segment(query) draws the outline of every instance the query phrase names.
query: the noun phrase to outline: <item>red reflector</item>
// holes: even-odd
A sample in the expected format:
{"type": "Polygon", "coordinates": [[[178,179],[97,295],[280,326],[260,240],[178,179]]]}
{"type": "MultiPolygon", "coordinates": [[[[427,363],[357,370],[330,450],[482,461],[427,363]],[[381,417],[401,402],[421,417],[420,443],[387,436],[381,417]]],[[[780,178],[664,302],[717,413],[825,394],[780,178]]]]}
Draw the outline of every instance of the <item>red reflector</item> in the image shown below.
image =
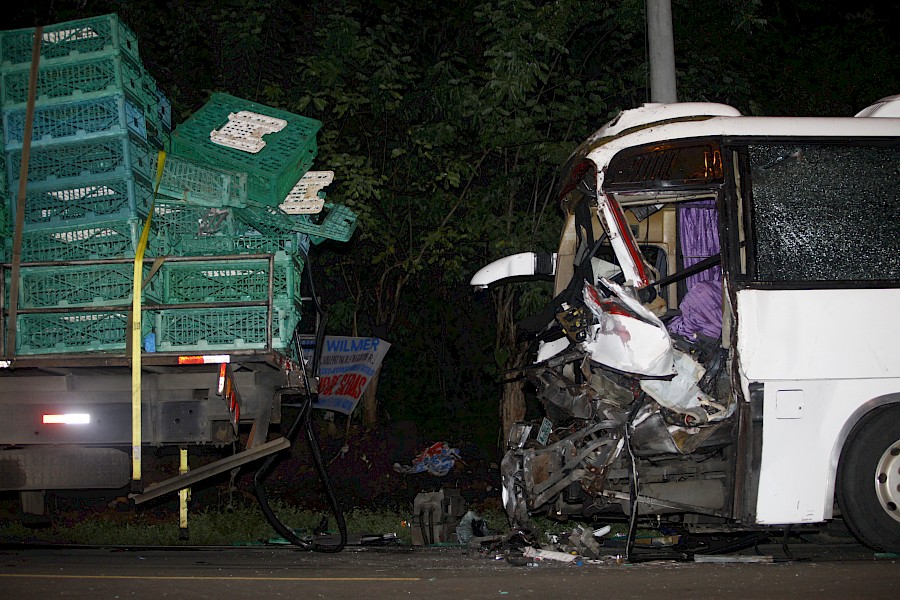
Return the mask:
{"type": "Polygon", "coordinates": [[[190,355],[186,356],[178,356],[178,364],[184,365],[201,364],[215,364],[230,363],[230,355],[190,355]]]}
{"type": "Polygon", "coordinates": [[[219,371],[217,391],[218,395],[222,395],[224,390],[226,378],[226,372],[227,368],[224,363],[220,365],[219,371]]]}

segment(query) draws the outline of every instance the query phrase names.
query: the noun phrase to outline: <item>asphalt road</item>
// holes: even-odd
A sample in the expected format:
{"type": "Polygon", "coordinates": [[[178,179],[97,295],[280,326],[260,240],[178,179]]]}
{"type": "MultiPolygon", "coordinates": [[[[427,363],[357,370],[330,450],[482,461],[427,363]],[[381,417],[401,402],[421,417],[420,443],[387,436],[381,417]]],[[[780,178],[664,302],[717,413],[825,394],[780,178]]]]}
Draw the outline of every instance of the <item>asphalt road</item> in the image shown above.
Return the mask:
{"type": "Polygon", "coordinates": [[[223,600],[249,598],[421,598],[425,599],[542,598],[548,600],[691,599],[737,599],[896,600],[900,583],[900,560],[891,556],[880,556],[857,546],[794,548],[789,560],[778,546],[754,548],[754,552],[716,557],[714,564],[683,559],[625,563],[611,555],[597,561],[578,564],[543,560],[531,566],[514,566],[499,554],[470,552],[460,547],[348,547],[336,554],[315,553],[287,547],[264,547],[185,549],[109,548],[61,548],[6,546],[0,549],[0,600],[25,600],[33,598],[140,599],[178,598],[223,600]]]}

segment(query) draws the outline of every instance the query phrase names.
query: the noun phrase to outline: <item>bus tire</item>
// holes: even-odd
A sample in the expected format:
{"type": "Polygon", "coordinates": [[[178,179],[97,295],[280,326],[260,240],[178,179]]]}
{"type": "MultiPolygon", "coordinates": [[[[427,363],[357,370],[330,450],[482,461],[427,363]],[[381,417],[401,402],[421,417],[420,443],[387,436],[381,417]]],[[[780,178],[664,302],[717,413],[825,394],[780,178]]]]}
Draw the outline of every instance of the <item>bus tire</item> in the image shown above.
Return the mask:
{"type": "Polygon", "coordinates": [[[900,406],[890,406],[877,409],[865,417],[854,427],[843,449],[836,480],[838,505],[849,529],[863,543],[876,551],[889,552],[900,552],[900,406]]]}

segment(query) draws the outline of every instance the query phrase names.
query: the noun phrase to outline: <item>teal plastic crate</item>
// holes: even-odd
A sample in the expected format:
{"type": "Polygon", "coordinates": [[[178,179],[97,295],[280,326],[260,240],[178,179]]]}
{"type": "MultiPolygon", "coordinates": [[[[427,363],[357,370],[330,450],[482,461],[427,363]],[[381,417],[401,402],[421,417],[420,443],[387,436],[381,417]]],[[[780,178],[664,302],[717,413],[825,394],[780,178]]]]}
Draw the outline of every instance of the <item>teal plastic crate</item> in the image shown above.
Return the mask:
{"type": "Polygon", "coordinates": [[[166,159],[158,191],[160,195],[190,205],[212,207],[230,207],[247,205],[247,174],[223,169],[205,163],[201,163],[181,157],[169,155],[166,159]]]}
{"type": "MultiPolygon", "coordinates": [[[[106,15],[70,21],[44,26],[42,31],[40,51],[41,62],[61,59],[70,59],[91,57],[101,54],[121,53],[135,62],[140,62],[137,36],[115,13],[106,15]]],[[[15,65],[31,64],[35,27],[0,32],[0,66],[5,69],[15,65]]]]}
{"type": "MultiPolygon", "coordinates": [[[[41,64],[36,85],[36,106],[92,99],[109,95],[122,94],[136,105],[143,108],[156,107],[157,101],[155,90],[147,88],[147,74],[142,65],[134,63],[120,55],[114,54],[78,60],[65,60],[41,64]]],[[[4,110],[26,108],[29,89],[30,65],[1,71],[2,83],[0,87],[0,98],[4,110]]]]}
{"type": "Polygon", "coordinates": [[[307,234],[315,244],[327,239],[343,242],[349,241],[358,225],[355,213],[345,205],[326,203],[321,213],[310,215],[289,215],[279,208],[250,203],[247,207],[235,208],[235,215],[242,221],[270,234],[293,232],[307,234]]]}
{"type": "MultiPolygon", "coordinates": [[[[219,302],[264,300],[268,299],[269,261],[258,259],[233,259],[224,261],[175,262],[164,263],[160,271],[164,303],[219,302]]],[[[301,280],[303,261],[299,258],[282,253],[273,256],[273,287],[274,299],[299,303],[301,298],[301,280]]]]}
{"type": "MultiPolygon", "coordinates": [[[[131,325],[128,312],[101,312],[61,312],[17,315],[16,353],[20,355],[35,355],[61,353],[105,352],[120,352],[126,349],[126,334],[131,325]]],[[[142,313],[142,338],[152,331],[156,316],[148,310],[142,313]]]]}
{"type": "MultiPolygon", "coordinates": [[[[116,178],[88,178],[65,185],[30,185],[26,188],[25,211],[25,231],[42,228],[79,226],[107,220],[139,218],[148,212],[152,196],[151,184],[143,179],[127,176],[116,178]]],[[[18,200],[16,191],[10,195],[9,205],[14,212],[18,200]]]]}
{"type": "Polygon", "coordinates": [[[285,234],[267,234],[250,228],[242,235],[233,238],[233,252],[237,254],[246,254],[258,253],[273,254],[279,252],[298,255],[307,254],[310,246],[309,237],[304,234],[295,233],[285,234]]]}
{"type": "MultiPolygon", "coordinates": [[[[70,306],[106,306],[128,304],[131,300],[134,287],[134,268],[132,263],[106,265],[45,267],[23,267],[20,271],[19,308],[62,308],[70,306]]],[[[142,300],[147,301],[159,302],[161,298],[161,282],[157,276],[150,279],[142,290],[142,300]]],[[[145,279],[150,273],[150,266],[146,265],[143,270],[145,279]]]]}
{"type": "Polygon", "coordinates": [[[340,204],[326,203],[323,212],[311,215],[298,215],[294,218],[301,224],[297,229],[308,234],[315,244],[327,239],[342,242],[346,242],[350,240],[358,224],[356,215],[349,207],[340,204]]]}
{"type": "Polygon", "coordinates": [[[176,244],[168,244],[162,253],[180,256],[211,256],[233,254],[265,254],[307,252],[309,247],[309,240],[304,234],[268,235],[253,231],[248,231],[243,234],[230,236],[207,236],[181,237],[176,244]]]}
{"type": "MultiPolygon", "coordinates": [[[[84,141],[32,146],[28,164],[28,184],[65,186],[95,178],[118,178],[139,177],[151,182],[155,175],[153,168],[158,151],[143,140],[129,134],[125,135],[108,135],[84,141]]],[[[8,176],[13,188],[17,190],[22,156],[22,149],[6,152],[8,176]]]]}
{"type": "Polygon", "coordinates": [[[178,256],[204,256],[238,254],[273,254],[280,253],[291,254],[306,253],[310,245],[309,236],[295,232],[271,231],[261,231],[234,217],[234,209],[197,206],[178,202],[168,197],[158,195],[153,220],[158,232],[157,253],[178,256]]]}
{"type": "MultiPolygon", "coordinates": [[[[8,177],[5,163],[0,169],[0,196],[3,200],[0,205],[7,205],[9,196],[8,195],[9,190],[8,185],[8,177]]],[[[2,122],[0,122],[0,136],[2,136],[2,122]]],[[[5,162],[5,156],[3,161],[5,162]]]]}
{"type": "MultiPolygon", "coordinates": [[[[6,239],[11,235],[12,225],[10,219],[10,212],[7,207],[7,203],[0,203],[0,237],[6,239]]],[[[0,247],[0,259],[5,260],[5,244],[0,247]]]]}
{"type": "Polygon", "coordinates": [[[155,95],[157,99],[157,110],[160,122],[166,133],[171,133],[173,128],[172,107],[171,102],[162,90],[157,88],[155,95]]]}
{"type": "MultiPolygon", "coordinates": [[[[125,134],[131,132],[143,140],[147,141],[147,124],[143,108],[135,105],[120,94],[87,100],[39,106],[35,107],[32,124],[32,146],[51,143],[65,143],[83,141],[112,134],[125,134]]],[[[26,121],[26,110],[22,108],[3,111],[3,136],[5,151],[22,148],[26,121]]]]}
{"type": "Polygon", "coordinates": [[[232,240],[240,231],[241,224],[234,219],[230,209],[199,206],[177,202],[172,198],[158,195],[153,218],[159,237],[160,248],[164,253],[179,256],[222,254],[232,254],[232,240]]]}
{"type": "MultiPolygon", "coordinates": [[[[157,341],[157,351],[172,351],[176,352],[218,350],[265,349],[267,338],[267,307],[191,309],[165,309],[157,312],[154,329],[157,341]]],[[[289,347],[291,338],[300,318],[300,308],[286,303],[274,306],[272,324],[272,348],[277,349],[289,347]]]]}
{"type": "Polygon", "coordinates": [[[226,169],[248,173],[248,198],[265,205],[278,206],[311,166],[317,152],[316,134],[323,124],[319,121],[225,94],[217,93],[212,95],[208,102],[172,132],[172,154],[226,169]],[[220,129],[229,122],[229,114],[247,111],[286,121],[287,125],[279,131],[265,134],[262,138],[266,145],[256,153],[231,148],[214,143],[210,139],[211,132],[220,129]]]}
{"type": "MultiPolygon", "coordinates": [[[[114,258],[134,258],[144,224],[144,220],[136,218],[104,221],[74,226],[47,228],[23,231],[22,261],[63,261],[114,258]]],[[[153,232],[145,256],[153,256],[156,247],[155,232],[153,232]]]]}

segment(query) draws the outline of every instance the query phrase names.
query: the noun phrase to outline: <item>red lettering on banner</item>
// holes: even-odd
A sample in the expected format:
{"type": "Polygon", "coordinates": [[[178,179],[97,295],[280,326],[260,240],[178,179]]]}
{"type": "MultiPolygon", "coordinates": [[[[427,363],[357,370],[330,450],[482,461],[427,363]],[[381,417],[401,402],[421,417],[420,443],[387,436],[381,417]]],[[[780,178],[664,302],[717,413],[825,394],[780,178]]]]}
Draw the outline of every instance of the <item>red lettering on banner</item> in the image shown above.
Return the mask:
{"type": "Polygon", "coordinates": [[[339,376],[326,376],[320,378],[318,388],[318,392],[320,396],[331,395],[333,390],[335,386],[338,382],[340,378],[339,376]]]}
{"type": "Polygon", "coordinates": [[[362,375],[358,375],[356,379],[356,384],[351,395],[358,400],[362,394],[362,390],[366,384],[368,380],[367,376],[362,375]]]}
{"type": "Polygon", "coordinates": [[[366,376],[355,374],[346,374],[341,377],[340,384],[334,395],[347,396],[357,399],[361,396],[363,386],[365,385],[368,380],[366,376]]]}

